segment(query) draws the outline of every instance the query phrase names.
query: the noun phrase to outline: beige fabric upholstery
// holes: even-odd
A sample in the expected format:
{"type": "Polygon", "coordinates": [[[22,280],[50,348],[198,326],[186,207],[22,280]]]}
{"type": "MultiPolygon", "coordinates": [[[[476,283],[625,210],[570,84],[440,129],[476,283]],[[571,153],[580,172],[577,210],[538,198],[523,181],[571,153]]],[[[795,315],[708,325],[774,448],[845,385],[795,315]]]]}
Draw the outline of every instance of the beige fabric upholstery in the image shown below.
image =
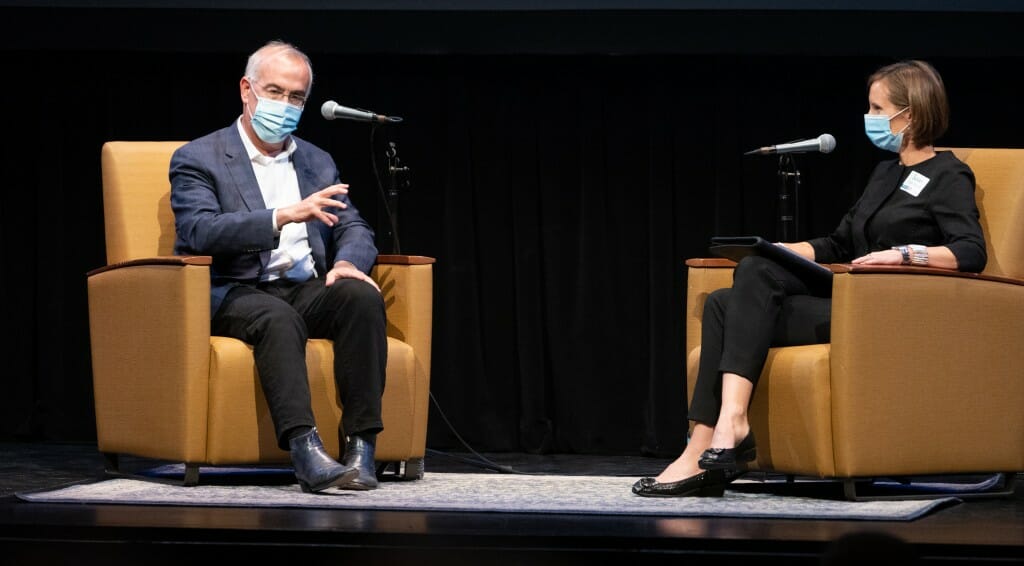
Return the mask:
{"type": "MultiPolygon", "coordinates": [[[[108,265],[88,274],[89,313],[98,444],[100,451],[110,455],[122,453],[186,463],[191,466],[288,462],[288,454],[277,448],[272,423],[258,380],[250,346],[236,339],[209,335],[209,257],[173,257],[174,229],[168,173],[171,153],[184,142],[107,142],[102,151],[105,227],[108,265]]],[[[394,462],[421,472],[425,446],[429,394],[432,317],[432,258],[417,256],[380,256],[372,274],[384,293],[388,319],[388,364],[383,406],[384,431],[377,437],[377,462],[394,462]]],[[[328,452],[340,457],[338,426],[342,412],[333,377],[333,352],[329,340],[309,340],[307,362],[316,423],[328,452]]]]}
{"type": "MultiPolygon", "coordinates": [[[[978,201],[990,259],[983,275],[963,274],[929,268],[834,266],[831,344],[772,348],[751,404],[750,418],[758,443],[757,469],[789,474],[846,479],[914,475],[1011,472],[1024,470],[1024,285],[1024,149],[953,149],[975,171],[978,201]]],[[[692,398],[700,347],[700,319],[708,292],[731,284],[732,262],[713,259],[688,260],[687,335],[688,398],[692,398]]]]}

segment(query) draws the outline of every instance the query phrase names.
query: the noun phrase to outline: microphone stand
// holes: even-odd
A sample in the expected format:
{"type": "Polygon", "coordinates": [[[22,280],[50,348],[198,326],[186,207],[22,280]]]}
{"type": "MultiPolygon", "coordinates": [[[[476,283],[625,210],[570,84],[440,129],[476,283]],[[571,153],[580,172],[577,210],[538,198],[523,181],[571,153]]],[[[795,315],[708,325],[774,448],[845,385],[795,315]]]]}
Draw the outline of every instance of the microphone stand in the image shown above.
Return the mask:
{"type": "Polygon", "coordinates": [[[388,142],[389,147],[386,151],[387,165],[388,187],[386,193],[386,206],[389,217],[389,223],[391,228],[393,253],[400,254],[400,243],[398,233],[398,204],[400,188],[408,188],[410,184],[407,176],[410,172],[409,168],[403,165],[397,155],[397,148],[395,142],[388,142]]]}
{"type": "Polygon", "coordinates": [[[783,154],[779,156],[778,173],[780,181],[778,199],[777,203],[779,215],[777,227],[777,241],[784,242],[792,242],[798,239],[799,229],[797,221],[799,187],[800,189],[800,173],[791,154],[783,154]]]}
{"type": "MultiPolygon", "coordinates": [[[[397,155],[397,149],[394,142],[388,142],[388,148],[385,153],[387,159],[388,187],[385,191],[381,178],[381,173],[377,163],[375,147],[375,135],[380,122],[372,122],[370,130],[370,155],[372,172],[376,181],[378,192],[385,209],[391,238],[391,254],[401,254],[398,232],[398,221],[397,216],[399,187],[409,187],[409,182],[406,176],[409,172],[408,168],[401,165],[397,155]]],[[[399,122],[402,118],[389,118],[390,122],[399,122]]]]}

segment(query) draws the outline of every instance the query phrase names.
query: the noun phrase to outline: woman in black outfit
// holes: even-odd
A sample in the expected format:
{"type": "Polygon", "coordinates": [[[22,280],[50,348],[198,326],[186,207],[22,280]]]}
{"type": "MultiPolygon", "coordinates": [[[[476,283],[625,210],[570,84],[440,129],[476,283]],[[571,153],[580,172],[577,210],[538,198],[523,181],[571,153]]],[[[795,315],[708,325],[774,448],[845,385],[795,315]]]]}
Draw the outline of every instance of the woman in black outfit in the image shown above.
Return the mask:
{"type": "MultiPolygon", "coordinates": [[[[942,79],[931,65],[915,59],[884,66],[868,78],[869,111],[865,116],[865,134],[879,148],[898,153],[898,158],[878,164],[863,193],[830,236],[793,243],[778,243],[816,262],[876,265],[908,264],[975,272],[982,271],[988,258],[974,195],[974,173],[950,152],[936,152],[934,144],[948,126],[948,104],[942,79]]],[[[721,496],[727,483],[739,475],[756,456],[756,442],[749,425],[747,410],[770,347],[829,342],[830,338],[831,288],[815,288],[775,262],[752,255],[737,264],[732,287],[712,292],[705,305],[699,371],[688,416],[696,423],[684,453],[656,477],[638,480],[632,490],[640,496],[721,496]]]]}

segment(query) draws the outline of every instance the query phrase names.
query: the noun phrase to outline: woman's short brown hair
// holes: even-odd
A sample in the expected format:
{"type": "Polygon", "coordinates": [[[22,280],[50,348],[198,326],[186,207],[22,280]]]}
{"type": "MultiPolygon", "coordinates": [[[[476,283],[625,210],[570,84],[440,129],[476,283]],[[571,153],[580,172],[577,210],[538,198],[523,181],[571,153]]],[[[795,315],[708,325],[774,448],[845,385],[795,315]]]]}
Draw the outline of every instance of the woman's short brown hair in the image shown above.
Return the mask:
{"type": "Polygon", "coordinates": [[[867,80],[868,88],[877,81],[884,81],[888,88],[890,101],[900,109],[909,107],[912,117],[907,131],[915,144],[920,147],[931,145],[944,134],[948,127],[949,109],[944,83],[938,72],[928,63],[918,60],[907,60],[888,65],[874,72],[867,80]]]}

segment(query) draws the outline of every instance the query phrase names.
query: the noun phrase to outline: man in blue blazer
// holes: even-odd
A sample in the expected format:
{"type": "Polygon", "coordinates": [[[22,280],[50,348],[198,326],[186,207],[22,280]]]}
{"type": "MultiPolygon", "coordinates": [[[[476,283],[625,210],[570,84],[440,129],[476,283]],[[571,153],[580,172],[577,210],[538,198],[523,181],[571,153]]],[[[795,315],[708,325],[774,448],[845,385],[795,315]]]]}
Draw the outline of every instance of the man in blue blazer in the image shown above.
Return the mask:
{"type": "Polygon", "coordinates": [[[273,41],[251,54],[239,86],[243,113],[232,125],[190,142],[175,152],[170,163],[171,199],[177,234],[175,253],[211,256],[211,333],[238,338],[252,345],[260,381],[273,419],[279,446],[289,453],[302,490],[315,493],[331,487],[366,490],[378,487],[374,464],[375,438],[382,429],[381,408],[387,353],[385,310],[380,290],[368,274],[377,257],[373,231],[351,203],[331,155],[293,135],[312,86],[312,68],[307,56],[291,44],[273,41]],[[347,441],[342,464],[326,454],[316,429],[311,405],[305,356],[307,338],[330,338],[334,345],[334,373],[343,407],[341,430],[347,441]]]}

